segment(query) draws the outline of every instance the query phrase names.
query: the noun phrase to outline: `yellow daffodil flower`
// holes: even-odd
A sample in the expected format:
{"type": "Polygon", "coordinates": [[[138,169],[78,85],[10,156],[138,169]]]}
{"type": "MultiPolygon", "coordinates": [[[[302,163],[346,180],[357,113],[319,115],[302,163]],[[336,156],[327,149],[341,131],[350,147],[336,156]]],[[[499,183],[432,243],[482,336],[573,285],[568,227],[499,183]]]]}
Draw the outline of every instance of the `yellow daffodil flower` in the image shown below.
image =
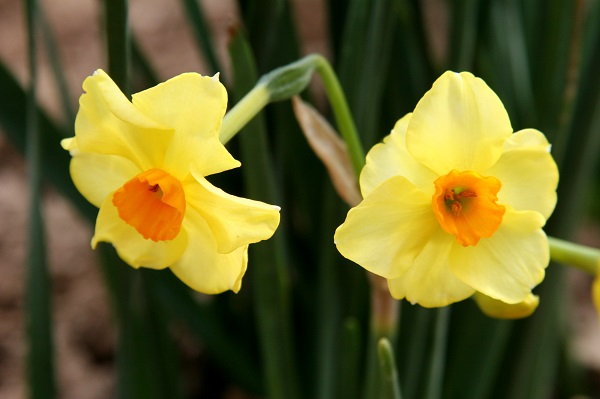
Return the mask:
{"type": "Polygon", "coordinates": [[[214,294],[228,290],[239,291],[246,268],[248,245],[271,237],[279,224],[279,207],[230,195],[215,187],[207,180],[206,176],[240,166],[219,141],[218,136],[227,101],[227,93],[217,77],[204,77],[194,73],[183,74],[132,96],[131,103],[105,72],[99,69],[84,81],[79,111],[75,123],[75,137],[63,140],[61,145],[72,154],[70,172],[75,185],[86,199],[99,208],[92,244],[93,249],[101,241],[112,243],[122,259],[135,268],[142,267],[161,269],[169,267],[188,286],[203,293],[214,294]]]}
{"type": "Polygon", "coordinates": [[[550,145],[542,133],[531,128],[513,133],[509,118],[499,98],[483,81],[469,73],[445,72],[417,104],[413,113],[405,116],[397,122],[390,135],[370,150],[360,177],[360,185],[363,201],[349,212],[345,221],[336,231],[335,242],[341,254],[371,272],[386,278],[392,296],[428,307],[444,306],[471,296],[477,292],[507,304],[532,303],[531,289],[542,281],[549,261],[549,248],[547,238],[542,228],[555,207],[558,170],[550,152],[550,145]]]}

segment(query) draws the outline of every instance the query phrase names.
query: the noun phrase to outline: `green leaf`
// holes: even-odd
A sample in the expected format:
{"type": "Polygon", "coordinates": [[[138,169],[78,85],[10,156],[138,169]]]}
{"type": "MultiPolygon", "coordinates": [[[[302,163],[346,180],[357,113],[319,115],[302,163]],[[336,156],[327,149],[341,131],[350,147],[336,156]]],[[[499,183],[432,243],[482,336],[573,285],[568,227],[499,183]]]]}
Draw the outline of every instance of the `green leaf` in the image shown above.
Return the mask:
{"type": "Polygon", "coordinates": [[[448,356],[447,375],[445,387],[445,397],[459,399],[471,399],[490,398],[496,383],[505,357],[506,357],[510,335],[514,322],[506,320],[498,320],[487,317],[476,307],[473,300],[453,305],[452,332],[448,347],[448,356]]]}
{"type": "MultiPolygon", "coordinates": [[[[292,399],[301,397],[293,345],[291,300],[289,267],[285,250],[284,233],[281,226],[271,239],[254,245],[250,248],[249,259],[249,272],[254,276],[252,280],[257,321],[265,370],[267,391],[270,398],[292,399]]],[[[240,134],[241,154],[246,191],[251,198],[273,203],[281,203],[281,197],[276,188],[272,165],[269,155],[264,122],[260,115],[247,124],[240,134]]],[[[235,97],[240,98],[240,94],[250,91],[257,79],[257,74],[250,48],[240,31],[230,41],[229,49],[234,69],[235,97]]]]}
{"type": "Polygon", "coordinates": [[[27,25],[30,84],[26,99],[26,125],[24,130],[27,137],[26,151],[29,194],[29,213],[25,292],[26,339],[28,347],[26,360],[28,396],[32,399],[50,399],[56,397],[56,386],[54,369],[51,306],[51,287],[46,255],[46,249],[41,204],[42,167],[41,134],[38,123],[38,112],[36,102],[37,64],[37,35],[38,9],[36,0],[27,0],[25,4],[27,25]]]}
{"type": "Polygon", "coordinates": [[[428,399],[438,399],[442,397],[442,390],[445,376],[448,330],[450,314],[450,306],[440,308],[436,309],[436,317],[434,327],[433,344],[432,342],[431,357],[429,363],[429,369],[425,393],[424,397],[428,399]]]}
{"type": "Polygon", "coordinates": [[[188,18],[189,22],[192,27],[195,39],[198,45],[206,59],[213,74],[222,70],[213,46],[210,31],[210,27],[208,26],[201,7],[196,0],[182,0],[183,5],[185,10],[185,14],[188,18]]]}
{"type": "MultiPolygon", "coordinates": [[[[60,147],[60,140],[66,136],[64,132],[60,131],[42,110],[38,107],[36,112],[39,134],[41,157],[43,164],[41,171],[44,180],[49,182],[74,204],[81,213],[91,221],[96,219],[97,209],[86,201],[77,190],[73,184],[68,172],[70,159],[69,153],[60,147]]],[[[24,153],[29,139],[25,136],[27,116],[27,105],[26,94],[17,81],[4,64],[0,63],[0,90],[3,94],[0,98],[0,124],[7,137],[19,152],[24,153]]]]}
{"type": "Polygon", "coordinates": [[[104,13],[106,38],[108,58],[108,73],[124,94],[130,95],[129,75],[130,71],[130,54],[131,50],[130,43],[130,35],[128,21],[128,0],[104,0],[104,13]]]}
{"type": "Polygon", "coordinates": [[[402,399],[398,378],[398,375],[394,353],[391,343],[387,338],[381,338],[378,343],[378,350],[382,379],[382,398],[397,399],[402,399]]]}
{"type": "Polygon", "coordinates": [[[251,392],[258,393],[264,392],[262,372],[255,366],[257,362],[251,351],[238,336],[232,333],[225,320],[230,314],[220,315],[213,302],[200,303],[193,298],[191,290],[179,281],[170,271],[164,271],[148,273],[147,278],[151,279],[152,286],[159,304],[173,318],[186,325],[195,336],[206,346],[206,350],[220,367],[230,375],[235,382],[251,392]]]}
{"type": "Polygon", "coordinates": [[[481,2],[480,0],[452,0],[452,12],[449,51],[449,69],[459,72],[464,71],[472,71],[475,55],[476,45],[478,34],[478,14],[481,2]]]}

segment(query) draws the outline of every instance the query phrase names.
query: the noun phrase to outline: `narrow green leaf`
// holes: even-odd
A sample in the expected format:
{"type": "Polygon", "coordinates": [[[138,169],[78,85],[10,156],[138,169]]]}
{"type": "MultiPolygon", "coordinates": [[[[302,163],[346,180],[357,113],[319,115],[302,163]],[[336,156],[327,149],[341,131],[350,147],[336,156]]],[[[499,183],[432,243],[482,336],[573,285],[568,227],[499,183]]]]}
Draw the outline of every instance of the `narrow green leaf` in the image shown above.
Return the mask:
{"type": "Polygon", "coordinates": [[[503,2],[493,2],[490,11],[490,23],[492,31],[492,61],[494,65],[494,75],[504,77],[498,85],[498,89],[510,91],[509,101],[504,104],[509,110],[512,124],[517,129],[534,126],[537,119],[532,84],[531,71],[527,55],[523,27],[522,16],[515,0],[511,0],[503,2]]]}
{"type": "Polygon", "coordinates": [[[338,386],[339,398],[360,398],[360,373],[362,370],[361,363],[363,340],[361,335],[361,331],[359,323],[357,319],[351,317],[346,319],[343,325],[342,331],[341,348],[339,364],[340,366],[340,377],[338,380],[338,386]]]}
{"type": "Polygon", "coordinates": [[[399,382],[394,352],[390,341],[386,338],[381,338],[378,343],[378,351],[381,371],[382,379],[382,398],[397,399],[401,399],[402,397],[399,382]]]}
{"type": "Polygon", "coordinates": [[[122,398],[158,399],[163,398],[183,398],[179,369],[177,349],[169,333],[170,321],[156,293],[159,282],[146,270],[134,270],[120,259],[112,246],[101,242],[97,250],[100,256],[103,276],[109,290],[112,308],[117,322],[118,330],[117,355],[117,397],[122,398]]]}
{"type": "Polygon", "coordinates": [[[509,389],[505,397],[517,399],[544,399],[550,397],[556,386],[560,354],[563,341],[566,337],[566,319],[565,306],[567,302],[567,295],[565,283],[566,276],[565,269],[551,266],[548,270],[544,281],[539,290],[541,300],[539,306],[531,317],[517,323],[516,328],[522,332],[515,345],[519,345],[515,351],[517,355],[512,357],[514,364],[511,375],[510,383],[503,382],[501,387],[509,389]]]}
{"type": "MultiPolygon", "coordinates": [[[[281,226],[270,240],[254,244],[249,255],[249,265],[251,270],[256,313],[266,378],[266,384],[269,397],[274,399],[281,398],[292,399],[302,397],[297,379],[296,360],[293,351],[292,318],[289,267],[285,250],[284,232],[281,226]]],[[[269,155],[264,122],[260,115],[248,123],[240,134],[241,154],[245,184],[250,197],[272,203],[281,203],[281,197],[276,188],[272,165],[269,155]]],[[[251,50],[242,33],[238,31],[230,41],[229,50],[234,67],[235,97],[240,98],[240,93],[245,93],[251,90],[258,77],[251,50]]]]}
{"type": "Polygon", "coordinates": [[[131,41],[132,59],[133,66],[135,73],[134,72],[135,80],[134,85],[140,81],[144,82],[144,88],[154,86],[161,82],[157,72],[153,68],[144,53],[138,41],[134,36],[131,41]]]}
{"type": "Polygon", "coordinates": [[[130,68],[130,37],[128,21],[128,0],[104,0],[104,10],[105,26],[108,60],[108,73],[117,85],[126,95],[130,94],[129,78],[130,68]]]}
{"type": "Polygon", "coordinates": [[[573,73],[573,64],[577,62],[578,55],[581,50],[581,23],[580,19],[582,12],[577,5],[578,1],[566,0],[549,0],[547,1],[527,2],[532,9],[524,23],[529,45],[528,51],[532,76],[532,81],[539,121],[536,127],[543,131],[553,144],[553,152],[557,149],[555,138],[559,130],[564,128],[566,112],[571,106],[570,92],[567,91],[567,84],[573,78],[568,75],[573,73]]]}
{"type": "MultiPolygon", "coordinates": [[[[70,159],[69,153],[60,147],[60,140],[67,135],[61,131],[38,106],[36,113],[38,127],[40,131],[40,144],[41,158],[44,164],[41,172],[44,180],[49,182],[74,204],[81,213],[91,221],[95,220],[97,212],[96,208],[87,202],[81,195],[74,186],[68,172],[70,159]]],[[[0,123],[5,134],[18,151],[24,154],[28,143],[28,137],[22,132],[26,131],[27,111],[26,93],[4,64],[0,63],[0,90],[3,94],[0,98],[0,123]]]]}
{"type": "Polygon", "coordinates": [[[27,94],[26,130],[27,140],[26,152],[29,189],[29,213],[25,292],[26,331],[28,348],[26,361],[28,394],[30,399],[50,399],[56,397],[56,389],[53,354],[50,277],[47,265],[43,218],[41,208],[42,194],[41,190],[42,178],[41,173],[42,167],[41,132],[39,128],[36,100],[37,62],[36,58],[37,42],[38,5],[36,0],[25,0],[27,27],[30,85],[27,94]]]}
{"type": "Polygon", "coordinates": [[[449,69],[459,72],[462,71],[472,71],[474,62],[478,27],[478,13],[481,0],[452,0],[452,12],[451,27],[449,49],[449,69]]]}
{"type": "MultiPolygon", "coordinates": [[[[596,24],[596,29],[587,33],[585,51],[582,55],[582,68],[577,86],[578,90],[567,129],[563,135],[564,140],[557,140],[556,144],[558,148],[554,151],[561,174],[561,181],[558,188],[559,200],[554,215],[549,222],[552,229],[551,233],[559,237],[569,238],[582,215],[582,199],[586,197],[595,168],[598,164],[598,153],[600,153],[600,136],[597,132],[600,128],[600,75],[598,71],[600,67],[600,28],[596,24]]],[[[591,14],[600,17],[600,7],[597,3],[591,14]]]]}
{"type": "Polygon", "coordinates": [[[248,31],[248,37],[254,51],[259,73],[263,73],[276,67],[290,62],[298,58],[298,41],[296,37],[295,27],[290,12],[290,2],[286,0],[238,0],[245,25],[248,31]]]}
{"type": "Polygon", "coordinates": [[[54,34],[46,17],[43,7],[40,7],[39,14],[39,22],[41,29],[47,56],[51,66],[52,72],[59,96],[61,102],[64,120],[69,127],[73,125],[75,118],[68,87],[63,69],[61,65],[60,56],[54,34]]]}
{"type": "Polygon", "coordinates": [[[477,308],[473,301],[466,301],[462,303],[453,305],[453,312],[451,334],[448,349],[448,363],[444,397],[459,399],[477,399],[490,397],[500,372],[504,358],[507,354],[507,347],[514,322],[506,320],[498,320],[487,317],[477,308]]]}
{"type": "Polygon", "coordinates": [[[444,381],[446,362],[448,332],[448,328],[450,316],[450,306],[436,309],[436,315],[431,356],[429,363],[429,370],[424,398],[429,399],[438,399],[442,397],[442,390],[444,381]]]}
{"type": "Polygon", "coordinates": [[[432,320],[434,315],[434,310],[412,305],[404,301],[402,308],[402,312],[403,322],[401,326],[410,326],[410,328],[401,328],[398,343],[400,351],[399,361],[400,375],[400,379],[403,389],[404,396],[407,398],[416,398],[423,394],[426,378],[426,371],[428,348],[428,344],[430,340],[432,320]]]}
{"type": "Polygon", "coordinates": [[[341,42],[338,51],[339,55],[336,67],[339,72],[340,80],[351,102],[354,100],[354,93],[357,89],[358,81],[356,78],[360,73],[361,62],[359,61],[361,56],[365,51],[369,20],[368,18],[373,0],[361,1],[354,0],[347,3],[347,12],[345,15],[344,28],[341,42]]]}
{"type": "MultiPolygon", "coordinates": [[[[597,24],[594,29],[588,30],[584,43],[588,43],[582,55],[582,65],[575,102],[568,127],[563,136],[565,141],[559,141],[555,154],[561,173],[561,181],[558,188],[558,201],[556,209],[546,228],[549,234],[567,238],[571,237],[582,216],[582,199],[586,196],[598,159],[597,155],[600,151],[600,137],[597,133],[600,128],[600,77],[597,72],[600,67],[600,31],[597,24]]],[[[540,287],[539,293],[541,300],[538,308],[532,317],[522,323],[525,331],[523,335],[514,369],[508,397],[528,399],[547,398],[557,379],[561,352],[567,336],[566,323],[566,306],[567,302],[566,279],[566,270],[550,265],[544,281],[540,287]]],[[[589,14],[599,16],[600,8],[597,3],[589,14]]]]}
{"type": "Polygon", "coordinates": [[[264,391],[262,374],[260,370],[256,368],[256,361],[249,348],[235,335],[228,329],[222,317],[218,314],[212,303],[200,303],[193,298],[189,289],[185,286],[169,271],[150,273],[148,277],[152,278],[152,285],[159,303],[170,315],[186,325],[206,347],[207,352],[212,356],[217,364],[224,370],[241,386],[253,393],[259,393],[264,391]]]}
{"type": "Polygon", "coordinates": [[[362,32],[358,31],[353,34],[365,35],[364,43],[359,42],[356,48],[354,42],[346,41],[345,46],[353,46],[345,53],[344,62],[339,65],[340,76],[344,85],[358,130],[367,146],[374,144],[381,136],[377,134],[379,124],[380,108],[382,104],[382,97],[385,86],[385,80],[380,77],[387,74],[390,59],[392,38],[395,32],[394,13],[390,11],[393,3],[389,0],[374,0],[369,7],[367,13],[361,15],[356,10],[364,6],[353,5],[348,15],[349,18],[357,18],[357,21],[348,21],[345,26],[366,26],[366,31],[362,32]],[[368,16],[368,22],[364,19],[368,16]],[[350,79],[354,82],[349,84],[350,79]],[[361,44],[365,46],[361,49],[361,44]]]}
{"type": "MultiPolygon", "coordinates": [[[[317,271],[317,290],[316,297],[317,317],[316,321],[317,329],[317,363],[315,368],[316,392],[315,397],[321,399],[327,399],[335,397],[337,377],[340,377],[341,371],[337,362],[340,353],[347,352],[349,348],[342,346],[339,341],[341,320],[341,306],[340,283],[341,275],[337,255],[335,248],[331,243],[331,234],[342,216],[343,209],[329,182],[325,182],[327,188],[323,192],[322,205],[322,226],[317,271]]],[[[358,362],[353,365],[358,370],[358,362]]],[[[348,368],[352,365],[344,365],[348,368]]]]}
{"type": "Polygon", "coordinates": [[[201,7],[196,0],[182,0],[186,15],[193,29],[195,39],[198,45],[207,61],[212,74],[213,74],[222,70],[212,43],[211,34],[201,7]]]}

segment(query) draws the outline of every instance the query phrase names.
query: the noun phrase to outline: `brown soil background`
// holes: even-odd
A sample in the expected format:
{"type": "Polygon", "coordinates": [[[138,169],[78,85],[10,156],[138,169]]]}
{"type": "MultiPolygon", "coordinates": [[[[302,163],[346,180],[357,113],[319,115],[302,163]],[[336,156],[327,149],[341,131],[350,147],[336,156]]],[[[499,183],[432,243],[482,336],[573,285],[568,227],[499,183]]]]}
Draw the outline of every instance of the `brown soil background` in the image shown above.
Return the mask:
{"type": "MultiPolygon", "coordinates": [[[[48,187],[44,197],[44,211],[53,289],[53,306],[55,352],[60,396],[66,399],[96,399],[112,397],[114,392],[113,367],[114,330],[102,281],[90,243],[93,228],[81,219],[68,203],[48,187]]],[[[25,354],[23,300],[24,262],[26,250],[27,200],[26,174],[23,158],[15,152],[0,133],[0,398],[26,398],[24,379],[24,358],[25,354]]],[[[163,80],[187,71],[206,72],[205,66],[195,44],[179,0],[130,0],[131,29],[163,80]]],[[[42,0],[42,5],[57,40],[74,108],[80,95],[82,81],[97,68],[106,68],[102,45],[101,2],[96,0],[42,0]]],[[[572,272],[573,310],[571,316],[574,333],[573,350],[584,363],[600,371],[600,330],[597,316],[589,300],[590,278],[578,272],[572,272]]],[[[27,67],[23,2],[19,0],[0,0],[0,58],[24,85],[27,81],[27,67]]],[[[323,4],[320,0],[295,0],[294,7],[305,53],[314,52],[326,53],[323,4]]],[[[234,0],[202,0],[216,40],[216,47],[225,67],[224,76],[227,80],[227,62],[225,58],[227,30],[238,18],[234,0]]],[[[58,95],[44,53],[39,51],[39,102],[56,120],[61,119],[58,95]]],[[[597,226],[587,225],[581,234],[581,243],[600,244],[600,231],[597,226]]],[[[441,0],[430,0],[431,10],[439,10],[441,0]]],[[[434,42],[437,49],[444,48],[442,39],[434,42]]],[[[439,18],[439,12],[432,12],[429,18],[439,18]]]]}

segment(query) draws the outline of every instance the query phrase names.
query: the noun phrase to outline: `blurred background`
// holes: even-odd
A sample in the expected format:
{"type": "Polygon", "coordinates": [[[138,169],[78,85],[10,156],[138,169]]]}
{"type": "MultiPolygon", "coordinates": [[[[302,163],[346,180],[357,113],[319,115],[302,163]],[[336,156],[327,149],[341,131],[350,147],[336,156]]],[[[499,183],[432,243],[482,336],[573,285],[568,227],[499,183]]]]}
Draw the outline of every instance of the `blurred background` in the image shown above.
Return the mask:
{"type": "MultiPolygon", "coordinates": [[[[327,56],[341,79],[366,149],[388,134],[395,121],[411,109],[444,69],[468,70],[485,79],[505,103],[515,130],[530,126],[547,133],[562,171],[559,206],[548,227],[552,234],[600,248],[600,190],[597,158],[600,150],[600,8],[598,1],[434,0],[328,0],[130,0],[129,9],[132,93],[189,70],[210,76],[220,70],[232,103],[246,92],[234,80],[228,44],[240,32],[246,36],[260,75],[314,51],[327,56]]],[[[273,397],[264,346],[269,344],[261,335],[252,265],[271,261],[252,257],[242,292],[209,298],[191,293],[168,273],[145,271],[116,275],[132,287],[141,285],[145,306],[160,309],[161,316],[142,316],[138,333],[160,322],[167,335],[159,357],[150,359],[125,353],[118,307],[137,313],[131,296],[122,303],[110,287],[110,268],[127,268],[110,260],[110,247],[99,257],[90,248],[94,217],[92,209],[68,187],[68,157],[58,146],[59,137],[70,137],[83,80],[97,68],[108,69],[106,16],[111,7],[101,0],[40,0],[38,5],[37,96],[44,131],[52,130],[42,148],[43,214],[48,262],[55,377],[59,397],[71,399],[122,397],[238,398],[273,397]],[[123,369],[140,368],[135,359],[154,364],[139,373],[136,384],[156,386],[151,377],[171,379],[147,397],[129,386],[123,369]],[[242,348],[247,363],[224,358],[232,341],[242,348]],[[161,289],[163,276],[170,288],[161,289]]],[[[361,383],[342,380],[349,376],[362,376],[368,330],[368,288],[363,271],[331,250],[332,233],[348,209],[335,197],[323,169],[302,138],[288,102],[269,106],[263,121],[281,203],[286,257],[283,300],[289,302],[296,380],[301,381],[289,397],[360,397],[361,383]],[[358,325],[351,371],[343,370],[348,323],[358,325]]],[[[489,321],[470,303],[453,305],[443,397],[526,398],[600,397],[600,322],[589,297],[592,276],[552,264],[546,289],[540,286],[541,305],[534,318],[520,322],[489,321]],[[467,395],[459,387],[480,376],[482,386],[467,395]],[[487,361],[476,356],[483,348],[491,354],[487,361]]],[[[25,0],[0,0],[0,255],[0,398],[26,398],[29,391],[26,375],[26,275],[28,208],[28,174],[24,154],[25,94],[30,83],[25,0]]],[[[403,304],[397,351],[401,383],[409,393],[406,398],[419,397],[425,370],[423,358],[408,349],[416,346],[426,350],[433,327],[433,312],[403,304]]],[[[216,179],[226,191],[242,195],[250,184],[239,171],[216,179]]],[[[317,78],[306,95],[327,116],[330,111],[317,78]]],[[[243,144],[235,140],[229,150],[245,164],[243,144]]],[[[141,347],[142,352],[159,348],[153,338],[141,347]]]]}

